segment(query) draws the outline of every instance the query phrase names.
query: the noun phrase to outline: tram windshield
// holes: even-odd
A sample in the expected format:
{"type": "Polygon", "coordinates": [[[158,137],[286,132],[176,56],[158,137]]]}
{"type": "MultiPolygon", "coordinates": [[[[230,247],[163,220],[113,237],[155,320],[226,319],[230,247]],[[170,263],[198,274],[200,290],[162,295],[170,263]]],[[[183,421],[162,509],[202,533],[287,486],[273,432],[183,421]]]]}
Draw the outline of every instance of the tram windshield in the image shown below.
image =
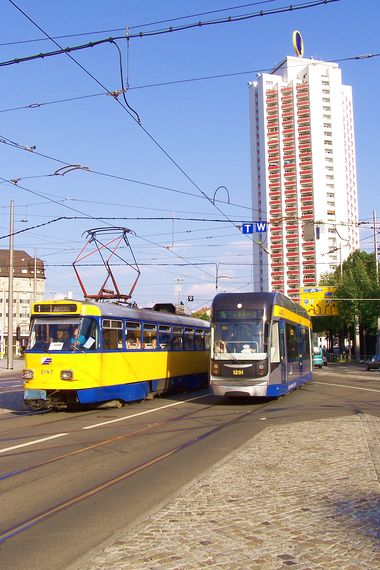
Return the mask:
{"type": "Polygon", "coordinates": [[[261,359],[267,352],[267,325],[261,320],[255,321],[235,321],[217,322],[213,324],[214,336],[213,352],[215,357],[223,358],[223,355],[241,355],[243,359],[250,358],[255,359],[257,354],[261,359]]]}
{"type": "Polygon", "coordinates": [[[41,352],[60,351],[82,351],[95,350],[98,346],[98,328],[97,323],[93,318],[87,317],[69,317],[49,318],[37,317],[32,320],[32,324],[27,349],[31,351],[41,352]]]}

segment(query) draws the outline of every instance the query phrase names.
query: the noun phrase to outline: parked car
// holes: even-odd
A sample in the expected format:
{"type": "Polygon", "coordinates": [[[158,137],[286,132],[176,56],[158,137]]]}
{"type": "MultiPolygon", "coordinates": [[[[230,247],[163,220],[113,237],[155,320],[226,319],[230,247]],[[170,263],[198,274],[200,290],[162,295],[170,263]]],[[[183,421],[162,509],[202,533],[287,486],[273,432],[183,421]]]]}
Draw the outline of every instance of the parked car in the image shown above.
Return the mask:
{"type": "Polygon", "coordinates": [[[368,371],[374,369],[380,369],[380,354],[376,355],[372,356],[374,357],[369,358],[364,361],[364,368],[368,371]]]}
{"type": "Polygon", "coordinates": [[[322,368],[323,364],[323,352],[322,348],[318,347],[313,347],[313,366],[317,367],[322,368]]]}

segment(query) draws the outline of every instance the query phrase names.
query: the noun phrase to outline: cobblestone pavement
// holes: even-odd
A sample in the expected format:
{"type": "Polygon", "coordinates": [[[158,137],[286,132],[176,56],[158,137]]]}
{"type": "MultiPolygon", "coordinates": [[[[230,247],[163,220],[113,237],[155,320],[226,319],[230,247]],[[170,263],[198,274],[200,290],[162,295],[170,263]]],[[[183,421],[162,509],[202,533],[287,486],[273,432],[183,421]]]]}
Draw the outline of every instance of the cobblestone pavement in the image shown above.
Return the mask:
{"type": "Polygon", "coordinates": [[[308,570],[320,569],[327,570],[374,570],[380,567],[380,417],[357,415],[336,419],[327,419],[269,427],[185,487],[162,508],[116,538],[89,562],[80,564],[82,570],[121,569],[198,570],[202,568],[275,570],[289,568],[308,570]]]}

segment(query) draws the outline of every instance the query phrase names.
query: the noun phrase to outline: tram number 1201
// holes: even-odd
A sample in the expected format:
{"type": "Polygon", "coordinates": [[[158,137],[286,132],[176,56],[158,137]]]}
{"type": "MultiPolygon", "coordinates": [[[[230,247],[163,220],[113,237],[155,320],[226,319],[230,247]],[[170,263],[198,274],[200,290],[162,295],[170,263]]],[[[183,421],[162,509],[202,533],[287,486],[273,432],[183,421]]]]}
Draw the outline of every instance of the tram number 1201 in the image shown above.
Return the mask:
{"type": "Polygon", "coordinates": [[[236,369],[232,371],[232,374],[236,376],[240,376],[244,375],[244,370],[243,370],[236,369]]]}

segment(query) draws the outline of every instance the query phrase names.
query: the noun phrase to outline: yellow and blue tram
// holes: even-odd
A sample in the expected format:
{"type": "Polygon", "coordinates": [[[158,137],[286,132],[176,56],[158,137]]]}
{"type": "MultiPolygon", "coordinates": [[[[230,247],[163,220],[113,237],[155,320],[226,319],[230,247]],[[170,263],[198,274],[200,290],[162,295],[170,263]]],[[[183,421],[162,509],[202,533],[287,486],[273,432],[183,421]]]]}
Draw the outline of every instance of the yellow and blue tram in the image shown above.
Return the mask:
{"type": "Polygon", "coordinates": [[[312,379],[311,334],[311,319],[303,308],[279,292],[256,292],[252,293],[220,293],[213,300],[211,319],[212,332],[210,378],[211,391],[214,395],[229,397],[277,397],[285,394],[312,379]]]}
{"type": "Polygon", "coordinates": [[[100,303],[85,301],[64,300],[33,303],[29,340],[25,355],[25,369],[21,372],[24,383],[24,401],[26,405],[35,409],[61,409],[116,400],[123,402],[139,401],[150,396],[170,391],[193,389],[207,386],[210,342],[210,324],[206,321],[188,316],[175,314],[173,305],[157,305],[152,309],[145,309],[109,302],[100,303]]]}

